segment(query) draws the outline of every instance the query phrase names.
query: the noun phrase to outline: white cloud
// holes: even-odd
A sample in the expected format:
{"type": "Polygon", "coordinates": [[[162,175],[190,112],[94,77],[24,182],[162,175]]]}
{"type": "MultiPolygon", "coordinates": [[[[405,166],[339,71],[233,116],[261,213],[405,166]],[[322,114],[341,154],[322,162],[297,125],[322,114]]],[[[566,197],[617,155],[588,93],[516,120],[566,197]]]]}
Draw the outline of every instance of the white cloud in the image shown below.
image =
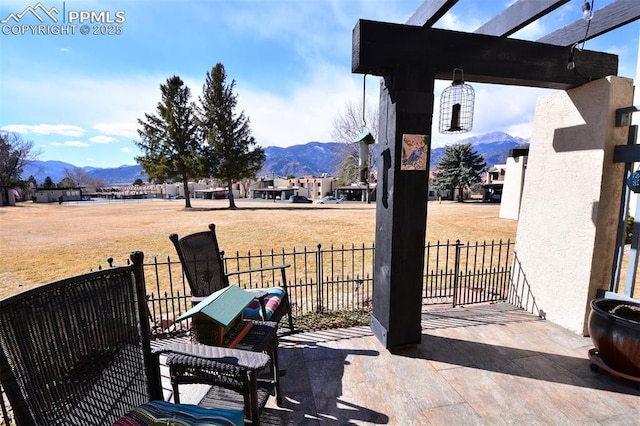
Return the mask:
{"type": "Polygon", "coordinates": [[[549,33],[550,32],[547,28],[544,23],[539,20],[537,20],[532,23],[526,26],[513,34],[513,38],[524,40],[536,40],[549,33]]]}
{"type": "Polygon", "coordinates": [[[495,131],[504,131],[511,126],[517,127],[532,122],[538,97],[551,92],[552,90],[523,87],[491,85],[477,85],[474,125],[480,133],[495,131]]]}
{"type": "Polygon", "coordinates": [[[515,124],[507,127],[505,132],[512,136],[519,137],[527,139],[531,139],[532,130],[532,126],[533,122],[515,124]]]}
{"type": "Polygon", "coordinates": [[[452,12],[449,12],[442,17],[437,23],[436,27],[439,28],[458,31],[468,32],[472,32],[480,26],[483,22],[476,18],[472,18],[466,20],[462,17],[452,12]]]}
{"type": "Polygon", "coordinates": [[[318,68],[309,81],[296,87],[290,95],[283,95],[273,92],[269,92],[253,87],[246,87],[240,82],[236,87],[238,98],[238,111],[244,111],[249,118],[252,132],[260,146],[286,146],[314,141],[326,142],[331,140],[332,122],[338,113],[342,112],[347,102],[359,101],[362,97],[361,83],[356,81],[362,77],[346,74],[338,69],[327,66],[318,68]]]}
{"type": "Polygon", "coordinates": [[[80,136],[84,135],[84,131],[80,126],[60,124],[54,125],[47,124],[31,125],[16,124],[14,125],[6,125],[2,127],[2,130],[26,134],[32,133],[42,135],[51,135],[74,136],[80,136]]]}
{"type": "Polygon", "coordinates": [[[435,87],[433,126],[433,146],[438,147],[456,142],[461,139],[497,131],[502,131],[514,136],[525,138],[530,138],[536,103],[539,97],[552,91],[548,89],[486,84],[468,83],[474,88],[475,94],[473,128],[471,133],[450,135],[440,134],[438,128],[440,113],[440,99],[442,90],[451,83],[437,80],[435,87]]]}
{"type": "Polygon", "coordinates": [[[119,150],[122,152],[127,153],[131,153],[133,152],[130,148],[126,147],[124,147],[119,150]]]}
{"type": "Polygon", "coordinates": [[[99,76],[91,77],[80,74],[68,73],[44,79],[27,71],[20,74],[14,74],[3,82],[3,97],[22,99],[15,107],[14,114],[26,116],[45,116],[51,121],[65,122],[71,116],[75,125],[60,124],[56,125],[43,124],[37,125],[12,124],[4,126],[3,129],[22,133],[53,134],[68,136],[83,136],[86,129],[94,129],[107,136],[119,136],[129,138],[137,138],[137,119],[143,117],[145,112],[153,111],[160,98],[159,84],[166,81],[166,77],[130,75],[99,76]]]}
{"type": "MultiPolygon", "coordinates": [[[[252,132],[261,146],[286,146],[314,141],[326,142],[331,140],[332,123],[335,117],[342,112],[348,102],[359,103],[362,99],[362,76],[346,74],[341,70],[324,65],[314,73],[306,83],[298,86],[288,95],[266,91],[238,82],[236,89],[238,96],[238,110],[243,111],[250,119],[252,132]]],[[[443,135],[438,132],[439,108],[440,97],[442,90],[450,85],[450,81],[436,81],[435,88],[432,143],[436,147],[452,143],[467,137],[497,131],[503,131],[515,136],[529,138],[537,98],[550,91],[543,89],[470,83],[476,92],[473,133],[467,134],[443,135]]],[[[377,104],[379,93],[379,78],[367,76],[367,103],[377,104]]]]}
{"type": "Polygon", "coordinates": [[[89,140],[91,143],[98,144],[108,144],[112,142],[117,141],[117,139],[115,138],[102,135],[91,137],[90,136],[89,140]]]}
{"type": "MultiPolygon", "coordinates": [[[[124,137],[129,138],[138,138],[137,129],[137,123],[134,121],[131,122],[100,123],[93,125],[94,129],[102,133],[112,135],[124,137]]],[[[115,140],[113,137],[109,139],[115,140]]]]}
{"type": "Polygon", "coordinates": [[[89,146],[90,145],[85,142],[79,141],[66,141],[62,142],[55,142],[51,143],[51,146],[56,146],[75,147],[79,147],[84,148],[89,146]]]}
{"type": "Polygon", "coordinates": [[[295,56],[312,66],[325,60],[330,56],[351,55],[351,33],[358,19],[365,19],[381,21],[404,23],[410,15],[405,11],[414,9],[406,4],[384,0],[315,0],[313,1],[223,2],[217,3],[216,13],[222,22],[215,22],[216,26],[228,27],[228,33],[224,37],[248,37],[262,41],[274,42],[279,48],[291,50],[295,56]]]}

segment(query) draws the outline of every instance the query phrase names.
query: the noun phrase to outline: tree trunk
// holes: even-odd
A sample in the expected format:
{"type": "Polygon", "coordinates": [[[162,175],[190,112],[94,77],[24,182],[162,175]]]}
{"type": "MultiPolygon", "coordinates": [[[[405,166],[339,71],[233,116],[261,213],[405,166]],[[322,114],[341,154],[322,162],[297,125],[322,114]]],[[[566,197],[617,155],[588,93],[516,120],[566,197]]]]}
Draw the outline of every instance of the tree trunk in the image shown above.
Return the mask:
{"type": "Polygon", "coordinates": [[[186,176],[185,177],[183,181],[183,186],[185,197],[185,208],[190,208],[192,207],[190,201],[190,195],[188,185],[188,180],[186,176]]]}
{"type": "Polygon", "coordinates": [[[1,187],[0,190],[1,191],[0,196],[0,206],[7,206],[9,205],[8,188],[9,187],[1,187]]]}
{"type": "Polygon", "coordinates": [[[228,180],[228,193],[229,205],[229,209],[235,209],[237,208],[235,203],[234,198],[232,187],[232,180],[228,180]]]}

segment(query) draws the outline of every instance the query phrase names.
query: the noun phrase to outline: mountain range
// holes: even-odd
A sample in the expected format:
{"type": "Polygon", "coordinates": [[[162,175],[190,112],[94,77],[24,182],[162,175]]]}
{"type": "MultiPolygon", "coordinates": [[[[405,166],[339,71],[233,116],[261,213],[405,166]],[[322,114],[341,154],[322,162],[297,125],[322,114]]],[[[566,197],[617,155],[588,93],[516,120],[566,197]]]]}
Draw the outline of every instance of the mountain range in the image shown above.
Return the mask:
{"type": "MultiPolygon", "coordinates": [[[[345,151],[345,144],[333,142],[310,142],[283,148],[273,146],[265,148],[266,159],[262,169],[258,172],[257,176],[271,176],[275,174],[279,176],[293,175],[299,177],[308,175],[319,176],[325,173],[335,176],[345,151]]],[[[494,132],[457,141],[461,143],[471,143],[476,151],[484,156],[488,167],[505,163],[510,150],[514,148],[528,145],[529,141],[523,138],[515,137],[503,132],[494,132]]],[[[147,176],[139,165],[124,165],[119,167],[109,168],[82,167],[89,176],[103,181],[107,185],[129,185],[139,178],[146,182],[147,176]]],[[[29,176],[34,176],[39,185],[49,176],[53,182],[60,182],[65,176],[65,169],[75,170],[76,166],[62,161],[36,161],[31,162],[24,170],[22,177],[27,180],[29,176]]],[[[444,147],[431,149],[431,170],[443,156],[444,147]]],[[[373,145],[375,153],[377,145],[373,145]]]]}

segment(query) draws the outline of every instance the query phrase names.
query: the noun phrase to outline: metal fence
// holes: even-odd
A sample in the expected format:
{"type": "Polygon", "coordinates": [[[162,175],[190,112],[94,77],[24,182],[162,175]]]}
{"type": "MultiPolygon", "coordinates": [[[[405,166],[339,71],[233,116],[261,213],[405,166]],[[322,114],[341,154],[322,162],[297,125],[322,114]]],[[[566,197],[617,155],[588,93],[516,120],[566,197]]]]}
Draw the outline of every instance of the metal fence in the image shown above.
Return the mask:
{"type": "MultiPolygon", "coordinates": [[[[291,250],[223,253],[226,273],[285,264],[291,265],[287,270],[287,284],[294,317],[312,313],[370,309],[372,300],[375,244],[323,247],[320,243],[314,249],[304,248],[291,250]]],[[[454,306],[508,299],[514,244],[509,241],[465,243],[448,241],[427,244],[425,248],[425,269],[423,285],[423,304],[449,304],[454,306]]],[[[145,265],[148,294],[148,303],[152,322],[162,331],[181,330],[182,324],[175,324],[174,319],[191,306],[189,287],[183,275],[179,261],[153,259],[145,265]]],[[[245,288],[261,288],[282,285],[281,276],[277,271],[262,271],[251,274],[229,275],[230,283],[245,288]]]]}
{"type": "Polygon", "coordinates": [[[463,243],[458,240],[454,244],[449,241],[426,244],[425,252],[425,271],[423,289],[423,304],[450,304],[454,306],[488,302],[507,299],[509,292],[509,282],[511,273],[514,245],[510,240],[485,242],[463,243]]]}
{"type": "MultiPolygon", "coordinates": [[[[225,268],[228,273],[289,263],[287,270],[287,283],[294,317],[312,313],[370,309],[372,301],[375,245],[327,246],[318,245],[313,249],[301,249],[224,254],[225,268]]],[[[521,305],[529,296],[524,286],[520,289],[510,288],[512,263],[516,265],[515,274],[519,273],[517,261],[513,253],[514,245],[510,241],[465,243],[458,242],[438,242],[425,245],[425,269],[423,283],[423,303],[460,305],[505,300],[521,305]]],[[[165,261],[154,257],[144,264],[149,314],[156,335],[184,331],[185,323],[175,322],[175,318],[191,307],[190,289],[183,275],[181,264],[167,257],[165,261]]],[[[231,283],[246,288],[261,288],[282,284],[280,274],[273,271],[263,271],[256,273],[230,277],[231,283]]],[[[5,395],[0,386],[0,425],[10,423],[11,413],[4,399],[5,395]]],[[[110,267],[113,259],[107,259],[110,267]]]]}

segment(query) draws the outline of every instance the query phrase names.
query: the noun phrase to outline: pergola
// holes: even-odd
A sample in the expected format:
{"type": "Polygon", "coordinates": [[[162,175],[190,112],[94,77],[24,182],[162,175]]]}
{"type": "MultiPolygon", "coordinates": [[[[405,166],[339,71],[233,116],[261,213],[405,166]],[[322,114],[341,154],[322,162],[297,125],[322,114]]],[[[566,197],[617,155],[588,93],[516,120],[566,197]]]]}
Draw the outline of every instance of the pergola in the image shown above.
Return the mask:
{"type": "Polygon", "coordinates": [[[375,277],[371,328],[386,348],[421,342],[421,297],[427,211],[428,160],[425,170],[410,170],[402,167],[403,135],[418,134],[430,138],[434,99],[434,80],[450,79],[453,68],[463,68],[465,81],[567,90],[604,77],[618,75],[618,56],[606,53],[575,49],[576,44],[632,22],[640,17],[640,0],[617,0],[605,7],[594,11],[585,37],[586,21],[580,19],[533,42],[508,38],[515,32],[565,4],[570,0],[519,0],[471,33],[432,28],[459,0],[425,0],[405,25],[363,20],[358,21],[353,32],[352,72],[362,74],[369,74],[383,77],[380,95],[379,148],[376,225],[375,277]],[[577,65],[572,69],[566,67],[570,58],[577,65]]]}

